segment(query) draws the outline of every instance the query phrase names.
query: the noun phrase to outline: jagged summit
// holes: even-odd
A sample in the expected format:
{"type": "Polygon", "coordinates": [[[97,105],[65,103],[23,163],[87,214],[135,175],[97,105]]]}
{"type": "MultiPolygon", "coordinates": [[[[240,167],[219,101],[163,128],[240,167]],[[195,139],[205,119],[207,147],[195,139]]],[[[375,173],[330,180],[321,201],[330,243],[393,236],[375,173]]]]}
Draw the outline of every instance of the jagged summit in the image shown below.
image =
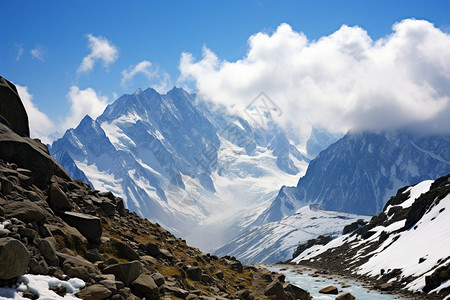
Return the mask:
{"type": "MultiPolygon", "coordinates": [[[[275,197],[275,193],[283,183],[295,182],[298,175],[303,173],[309,161],[294,145],[283,130],[275,127],[268,130],[251,126],[244,118],[208,109],[205,103],[183,89],[175,87],[164,95],[150,88],[138,93],[123,95],[107,107],[101,116],[88,122],[84,119],[75,129],[69,131],[51,146],[51,154],[58,158],[66,151],[77,167],[93,185],[96,189],[113,191],[122,197],[129,209],[165,226],[201,247],[207,246],[211,250],[242,230],[244,220],[255,216],[246,214],[253,209],[257,209],[275,197]],[[213,240],[204,238],[210,233],[214,235],[213,240]],[[245,201],[241,201],[246,190],[245,201]]],[[[68,159],[67,169],[76,170],[68,159]]]]}
{"type": "MultiPolygon", "coordinates": [[[[24,298],[36,299],[40,297],[48,299],[136,299],[233,299],[237,298],[258,299],[268,299],[272,297],[310,300],[308,292],[283,281],[284,277],[269,272],[263,268],[245,267],[233,257],[227,256],[222,258],[201,252],[157,224],[152,223],[125,209],[123,200],[110,192],[99,192],[80,180],[72,180],[62,167],[50,156],[45,145],[35,140],[19,135],[10,127],[2,122],[0,126],[0,291],[15,299],[24,298]]],[[[97,138],[101,128],[97,121],[85,117],[81,127],[69,131],[67,135],[76,136],[78,131],[86,130],[97,138]]],[[[64,160],[72,161],[67,151],[60,156],[64,160]]],[[[0,103],[4,100],[0,89],[0,103]]],[[[89,152],[96,152],[90,148],[89,152]]]]}

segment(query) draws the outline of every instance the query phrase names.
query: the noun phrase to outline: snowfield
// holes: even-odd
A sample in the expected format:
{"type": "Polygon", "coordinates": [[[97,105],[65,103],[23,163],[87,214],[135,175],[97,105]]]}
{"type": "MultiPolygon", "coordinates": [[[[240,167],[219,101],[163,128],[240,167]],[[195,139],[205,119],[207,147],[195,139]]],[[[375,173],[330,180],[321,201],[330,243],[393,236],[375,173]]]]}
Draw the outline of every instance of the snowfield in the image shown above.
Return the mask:
{"type": "Polygon", "coordinates": [[[302,207],[293,215],[285,218],[280,221],[268,223],[260,226],[255,226],[243,233],[234,240],[215,251],[216,255],[233,255],[245,263],[273,263],[290,259],[298,245],[321,235],[327,235],[335,237],[341,235],[343,227],[360,219],[368,220],[370,217],[322,210],[312,208],[309,206],[302,207]]]}

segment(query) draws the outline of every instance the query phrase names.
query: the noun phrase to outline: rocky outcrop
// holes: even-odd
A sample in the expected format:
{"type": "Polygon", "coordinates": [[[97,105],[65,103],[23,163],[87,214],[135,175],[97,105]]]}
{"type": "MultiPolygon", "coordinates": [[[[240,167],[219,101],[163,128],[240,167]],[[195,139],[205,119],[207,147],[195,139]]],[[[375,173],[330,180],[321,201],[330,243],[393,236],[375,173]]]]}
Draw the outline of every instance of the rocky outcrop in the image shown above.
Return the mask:
{"type": "Polygon", "coordinates": [[[30,135],[29,127],[28,122],[28,117],[24,106],[18,94],[16,87],[10,82],[4,78],[0,76],[0,113],[1,117],[6,121],[1,122],[9,127],[16,133],[21,136],[29,137],[30,135]]]}
{"type": "Polygon", "coordinates": [[[322,235],[314,239],[308,240],[306,243],[302,244],[299,245],[293,254],[293,258],[297,257],[300,254],[307,249],[315,245],[325,245],[333,239],[329,236],[324,236],[322,235]]]}

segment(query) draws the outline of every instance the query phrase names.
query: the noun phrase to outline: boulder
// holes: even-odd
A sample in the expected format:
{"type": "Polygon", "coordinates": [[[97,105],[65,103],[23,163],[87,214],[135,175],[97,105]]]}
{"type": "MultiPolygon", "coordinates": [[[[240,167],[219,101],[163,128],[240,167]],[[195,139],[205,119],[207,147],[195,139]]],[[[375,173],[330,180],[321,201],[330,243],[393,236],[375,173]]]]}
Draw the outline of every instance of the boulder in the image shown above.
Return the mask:
{"type": "Polygon", "coordinates": [[[119,258],[120,257],[129,260],[139,260],[140,258],[137,252],[131,248],[128,244],[121,242],[117,240],[113,240],[112,243],[115,249],[117,250],[119,258]]]}
{"type": "Polygon", "coordinates": [[[283,287],[286,291],[290,292],[295,298],[295,299],[306,300],[311,300],[311,296],[310,296],[309,292],[289,283],[285,283],[283,287]]]}
{"type": "Polygon", "coordinates": [[[0,238],[0,280],[6,280],[14,278],[24,274],[27,270],[30,260],[30,254],[24,245],[19,241],[15,239],[11,238],[0,238]]]}
{"type": "MultiPolygon", "coordinates": [[[[100,273],[97,267],[79,255],[75,256],[57,252],[57,256],[59,260],[61,267],[61,269],[65,272],[66,272],[70,269],[79,267],[83,267],[90,275],[90,276],[94,276],[100,273]]],[[[72,272],[81,272],[80,268],[79,270],[75,270],[72,272]]]]}
{"type": "Polygon", "coordinates": [[[78,297],[85,300],[100,300],[108,298],[112,293],[111,291],[104,286],[100,284],[95,284],[90,286],[86,287],[78,293],[77,292],[77,297],[78,297]]]}
{"type": "Polygon", "coordinates": [[[41,253],[51,266],[58,266],[59,262],[58,258],[56,255],[56,248],[55,250],[56,240],[52,237],[48,237],[39,241],[37,245],[41,253]]]}
{"type": "Polygon", "coordinates": [[[338,293],[338,288],[335,286],[328,286],[324,288],[323,287],[320,291],[319,289],[319,293],[326,294],[333,294],[337,295],[338,293]]]}
{"type": "Polygon", "coordinates": [[[6,161],[15,163],[21,167],[30,170],[32,174],[33,183],[42,189],[46,189],[51,177],[56,174],[58,176],[67,180],[71,180],[70,177],[64,169],[47,153],[40,147],[40,143],[29,138],[25,138],[18,135],[5,125],[0,122],[0,157],[6,161]]]}
{"type": "Polygon", "coordinates": [[[173,256],[171,252],[165,249],[160,249],[160,253],[159,257],[171,260],[173,259],[173,256]]]}
{"type": "Polygon", "coordinates": [[[101,222],[99,218],[94,216],[81,213],[74,212],[70,212],[66,211],[62,215],[63,220],[67,222],[70,225],[74,227],[85,237],[90,240],[94,240],[98,238],[102,235],[102,227],[101,222]]]}
{"type": "Polygon", "coordinates": [[[153,274],[152,273],[152,277],[154,281],[158,287],[164,284],[165,283],[165,279],[163,275],[157,272],[153,274]]]}
{"type": "Polygon", "coordinates": [[[3,208],[6,218],[16,218],[26,223],[35,222],[41,225],[46,221],[47,217],[47,212],[43,210],[40,206],[28,200],[22,201],[7,201],[3,208]]]}
{"type": "Polygon", "coordinates": [[[53,236],[61,236],[68,247],[76,248],[84,245],[87,244],[87,239],[75,228],[63,223],[64,227],[59,227],[54,225],[46,224],[42,227],[53,236]]]}
{"type": "Polygon", "coordinates": [[[274,281],[268,285],[264,292],[264,295],[269,296],[274,296],[275,298],[280,300],[287,299],[287,298],[282,285],[279,281],[274,281]]]}
{"type": "Polygon", "coordinates": [[[131,288],[139,293],[148,299],[158,299],[159,297],[159,290],[157,285],[154,281],[151,275],[147,274],[141,274],[138,278],[133,281],[130,285],[131,288]]]}
{"type": "Polygon", "coordinates": [[[48,202],[53,211],[58,212],[56,211],[63,210],[69,210],[71,209],[71,205],[65,193],[59,187],[57,183],[52,183],[49,188],[48,193],[48,202]]]}
{"type": "Polygon", "coordinates": [[[196,267],[191,267],[187,269],[186,272],[188,278],[194,281],[202,281],[202,271],[200,268],[196,267]]]}
{"type": "Polygon", "coordinates": [[[17,90],[14,84],[13,84],[4,78],[0,76],[0,115],[8,122],[11,129],[16,133],[21,136],[29,137],[30,135],[29,127],[28,122],[28,117],[24,106],[20,98],[17,90]]]}
{"type": "Polygon", "coordinates": [[[160,250],[156,243],[150,242],[148,242],[145,246],[146,253],[151,256],[156,257],[160,254],[160,250]]]}
{"type": "Polygon", "coordinates": [[[342,294],[336,297],[336,300],[355,300],[355,298],[352,294],[348,293],[343,293],[345,294],[342,294]]]}
{"type": "Polygon", "coordinates": [[[181,288],[173,286],[167,285],[162,286],[164,287],[165,291],[172,294],[176,297],[183,299],[185,299],[189,294],[189,292],[181,288]]]}
{"type": "Polygon", "coordinates": [[[139,261],[133,261],[131,262],[115,264],[109,266],[103,269],[103,273],[108,274],[114,274],[117,279],[123,282],[125,286],[129,286],[131,282],[132,282],[139,277],[143,271],[143,267],[139,261]]]}

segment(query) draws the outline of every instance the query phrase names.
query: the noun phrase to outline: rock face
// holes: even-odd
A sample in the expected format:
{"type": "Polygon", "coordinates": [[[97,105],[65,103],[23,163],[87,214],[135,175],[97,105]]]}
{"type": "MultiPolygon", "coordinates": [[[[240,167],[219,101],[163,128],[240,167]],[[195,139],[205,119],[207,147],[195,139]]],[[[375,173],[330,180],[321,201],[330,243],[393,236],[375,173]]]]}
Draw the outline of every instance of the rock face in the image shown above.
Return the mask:
{"type": "Polygon", "coordinates": [[[28,251],[23,244],[19,241],[15,239],[11,238],[0,238],[0,280],[6,280],[17,277],[24,274],[26,272],[28,265],[30,261],[30,255],[28,251]]]}
{"type": "Polygon", "coordinates": [[[29,127],[28,122],[28,117],[23,104],[18,94],[16,87],[10,82],[4,78],[0,76],[0,115],[6,120],[13,131],[19,135],[29,137],[30,135],[29,127]]]}
{"type": "Polygon", "coordinates": [[[306,174],[300,178],[296,187],[283,187],[269,208],[259,217],[259,221],[271,222],[280,220],[287,215],[291,215],[302,206],[313,203],[321,205],[324,209],[364,215],[374,215],[380,213],[392,194],[399,188],[425,180],[435,179],[442,175],[450,173],[450,135],[434,136],[415,135],[407,132],[388,132],[374,133],[368,132],[356,133],[350,132],[342,138],[323,151],[309,164],[306,174]]]}
{"type": "Polygon", "coordinates": [[[41,188],[46,187],[53,175],[56,174],[60,177],[68,180],[70,177],[60,165],[47,153],[40,147],[46,148],[46,146],[29,138],[22,138],[5,125],[0,123],[0,157],[9,162],[14,163],[21,167],[24,167],[32,172],[32,182],[41,188]]]}

